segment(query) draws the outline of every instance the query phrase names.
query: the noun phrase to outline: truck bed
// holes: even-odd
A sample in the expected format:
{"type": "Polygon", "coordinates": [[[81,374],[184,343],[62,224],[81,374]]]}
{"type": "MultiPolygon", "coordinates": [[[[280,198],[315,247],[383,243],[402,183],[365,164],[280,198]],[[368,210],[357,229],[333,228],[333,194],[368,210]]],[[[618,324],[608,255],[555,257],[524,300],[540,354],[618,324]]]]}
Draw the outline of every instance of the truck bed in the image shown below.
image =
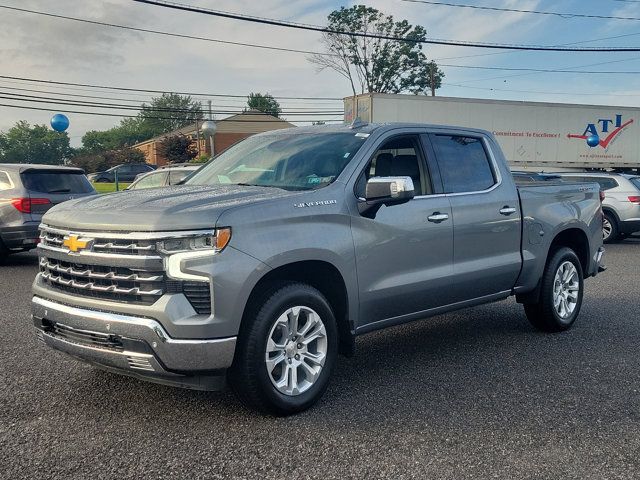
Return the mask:
{"type": "MultiPolygon", "coordinates": [[[[545,264],[544,260],[557,233],[568,228],[568,232],[562,234],[572,236],[576,243],[581,235],[586,235],[589,244],[597,245],[602,243],[602,219],[600,197],[600,186],[596,183],[565,183],[553,180],[543,182],[516,186],[522,214],[522,224],[521,247],[523,263],[516,290],[527,291],[535,287],[542,274],[545,264]]],[[[596,273],[595,263],[588,252],[584,252],[585,257],[585,276],[590,276],[596,273]]]]}

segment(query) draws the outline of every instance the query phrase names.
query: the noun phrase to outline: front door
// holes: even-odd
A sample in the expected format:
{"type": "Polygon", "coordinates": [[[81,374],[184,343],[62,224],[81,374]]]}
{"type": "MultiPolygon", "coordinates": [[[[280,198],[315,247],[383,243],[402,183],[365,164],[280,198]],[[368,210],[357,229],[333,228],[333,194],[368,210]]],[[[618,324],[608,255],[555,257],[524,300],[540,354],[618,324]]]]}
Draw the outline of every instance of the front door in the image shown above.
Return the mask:
{"type": "Polygon", "coordinates": [[[452,273],[453,249],[453,232],[452,213],[448,198],[441,194],[441,186],[432,180],[418,134],[400,136],[382,140],[360,177],[356,193],[363,196],[366,179],[373,177],[408,176],[412,178],[416,194],[415,198],[403,204],[381,207],[372,219],[356,214],[351,222],[355,246],[357,274],[361,304],[359,327],[418,312],[449,303],[448,282],[452,273]]]}

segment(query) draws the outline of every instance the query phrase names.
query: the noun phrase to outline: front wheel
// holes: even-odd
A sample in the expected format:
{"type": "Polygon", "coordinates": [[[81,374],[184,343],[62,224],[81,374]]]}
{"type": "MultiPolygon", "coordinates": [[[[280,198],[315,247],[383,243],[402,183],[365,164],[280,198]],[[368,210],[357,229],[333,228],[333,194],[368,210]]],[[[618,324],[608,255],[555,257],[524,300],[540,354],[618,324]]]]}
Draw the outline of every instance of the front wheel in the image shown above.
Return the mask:
{"type": "Polygon", "coordinates": [[[251,408],[275,415],[287,415],[303,411],[316,403],[326,390],[337,355],[338,345],[336,321],[331,307],[324,296],[315,288],[300,282],[281,285],[251,308],[240,335],[234,361],[228,376],[229,383],[244,403],[251,408]]]}
{"type": "Polygon", "coordinates": [[[524,305],[526,315],[533,326],[545,332],[557,332],[569,329],[578,317],[583,299],[583,273],[581,263],[573,250],[564,247],[557,250],[547,264],[543,274],[539,299],[537,303],[530,303],[524,305]]]}

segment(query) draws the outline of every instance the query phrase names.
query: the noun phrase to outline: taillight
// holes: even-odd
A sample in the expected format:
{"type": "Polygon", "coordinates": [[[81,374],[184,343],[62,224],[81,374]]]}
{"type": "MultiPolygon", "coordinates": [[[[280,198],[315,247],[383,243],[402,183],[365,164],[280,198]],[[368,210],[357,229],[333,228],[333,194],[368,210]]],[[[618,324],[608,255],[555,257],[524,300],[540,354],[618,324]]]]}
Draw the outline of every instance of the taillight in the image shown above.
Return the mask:
{"type": "Polygon", "coordinates": [[[605,198],[605,192],[602,190],[600,190],[599,193],[600,202],[603,202],[605,198]]]}
{"type": "Polygon", "coordinates": [[[49,199],[45,198],[16,198],[11,200],[11,203],[16,209],[22,213],[32,213],[32,205],[46,205],[51,203],[49,199]]]}
{"type": "Polygon", "coordinates": [[[640,205],[640,196],[629,196],[628,199],[631,203],[637,204],[640,205]]]}

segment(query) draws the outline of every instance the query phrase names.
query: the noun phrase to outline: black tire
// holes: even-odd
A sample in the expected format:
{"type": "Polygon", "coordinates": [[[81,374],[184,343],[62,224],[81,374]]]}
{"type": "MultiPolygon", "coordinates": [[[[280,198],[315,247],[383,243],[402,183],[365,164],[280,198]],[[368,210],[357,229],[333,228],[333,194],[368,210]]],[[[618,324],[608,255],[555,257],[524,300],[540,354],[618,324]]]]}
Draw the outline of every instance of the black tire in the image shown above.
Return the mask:
{"type": "Polygon", "coordinates": [[[338,337],[336,321],[331,306],[323,295],[316,289],[306,284],[298,283],[283,283],[275,287],[249,307],[238,340],[234,362],[228,373],[228,382],[240,399],[247,407],[266,413],[281,416],[293,414],[308,409],[317,402],[324,393],[328,385],[338,352],[338,337]],[[325,361],[315,382],[305,391],[296,395],[288,395],[279,391],[272,382],[265,361],[267,343],[271,330],[278,318],[290,308],[300,306],[309,307],[318,314],[326,330],[326,351],[325,361]]]}
{"type": "Polygon", "coordinates": [[[545,332],[558,332],[567,330],[572,326],[579,315],[583,298],[584,286],[583,272],[581,264],[575,252],[569,248],[563,247],[553,252],[546,265],[541,282],[540,296],[537,303],[528,303],[524,304],[525,313],[531,324],[538,329],[545,332]],[[560,267],[566,262],[570,262],[574,267],[577,273],[578,288],[577,299],[573,312],[564,318],[559,314],[554,305],[554,285],[556,274],[560,267]]]}
{"type": "Polygon", "coordinates": [[[0,240],[0,263],[4,262],[8,257],[11,252],[10,250],[5,247],[4,243],[0,240]]]}
{"type": "Polygon", "coordinates": [[[606,229],[603,230],[603,242],[608,244],[616,242],[620,240],[620,234],[618,222],[616,216],[609,212],[604,212],[603,225],[603,229],[606,224],[610,225],[610,234],[606,237],[606,229]]]}
{"type": "Polygon", "coordinates": [[[99,178],[95,180],[96,183],[114,183],[109,180],[109,179],[102,177],[99,178]]]}

